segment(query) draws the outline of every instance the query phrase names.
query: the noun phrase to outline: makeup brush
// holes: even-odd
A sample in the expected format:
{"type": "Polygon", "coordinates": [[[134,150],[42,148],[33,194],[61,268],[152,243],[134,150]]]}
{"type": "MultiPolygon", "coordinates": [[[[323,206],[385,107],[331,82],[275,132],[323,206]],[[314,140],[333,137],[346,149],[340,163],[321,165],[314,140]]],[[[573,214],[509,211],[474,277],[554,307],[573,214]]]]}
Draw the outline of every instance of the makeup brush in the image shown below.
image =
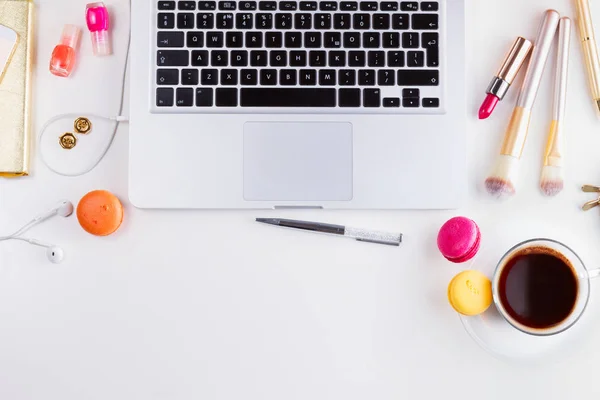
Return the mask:
{"type": "Polygon", "coordinates": [[[547,10],[542,21],[531,58],[518,99],[505,134],[499,157],[492,172],[485,182],[486,188],[489,193],[497,197],[510,196],[515,195],[515,184],[518,173],[518,165],[527,136],[532,107],[534,103],[556,30],[559,23],[560,15],[554,10],[547,10]]]}
{"type": "Polygon", "coordinates": [[[571,29],[571,21],[568,17],[560,18],[559,27],[559,45],[557,55],[557,59],[554,85],[553,116],[550,126],[541,177],[540,186],[544,194],[548,196],[554,196],[560,192],[564,186],[563,159],[562,155],[564,144],[563,121],[565,112],[569,56],[571,29]]]}

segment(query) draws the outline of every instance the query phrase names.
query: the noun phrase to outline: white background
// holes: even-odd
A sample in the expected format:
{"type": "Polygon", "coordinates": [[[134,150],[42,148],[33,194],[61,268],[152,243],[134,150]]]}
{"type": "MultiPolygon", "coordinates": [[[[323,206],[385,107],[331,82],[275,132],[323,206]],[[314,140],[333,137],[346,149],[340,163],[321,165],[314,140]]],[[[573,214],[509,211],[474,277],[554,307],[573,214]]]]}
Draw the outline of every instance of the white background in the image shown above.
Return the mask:
{"type": "MultiPolygon", "coordinates": [[[[551,97],[551,69],[544,76],[523,157],[517,197],[505,203],[494,202],[480,188],[492,163],[517,94],[514,88],[489,121],[478,121],[475,116],[486,87],[508,47],[518,34],[534,39],[543,10],[551,6],[571,17],[575,12],[569,0],[468,0],[468,95],[469,197],[462,210],[433,212],[327,211],[229,212],[207,211],[147,211],[135,209],[127,201],[127,126],[122,126],[105,160],[92,172],[79,178],[62,178],[46,170],[35,155],[30,178],[0,181],[0,232],[8,233],[64,197],[76,203],[88,190],[109,189],[121,199],[126,209],[125,221],[118,233],[106,238],[91,237],[78,226],[76,218],[55,218],[31,231],[33,237],[61,245],[67,256],[61,265],[49,265],[42,249],[15,242],[0,244],[0,399],[13,400],[304,399],[444,399],[480,398],[597,399],[600,392],[597,382],[600,354],[597,338],[600,333],[600,282],[593,282],[591,303],[579,327],[563,335],[579,335],[577,340],[533,364],[495,359],[471,340],[445,299],[447,282],[464,267],[447,263],[436,250],[435,237],[444,220],[461,213],[479,222],[486,251],[501,254],[507,244],[535,235],[555,237],[571,245],[591,268],[600,265],[600,220],[597,209],[584,214],[579,207],[592,196],[580,192],[581,183],[600,184],[600,122],[592,109],[576,30],[573,37],[566,127],[567,131],[566,188],[554,200],[543,197],[538,188],[541,158],[550,117],[551,97]],[[252,221],[256,216],[282,216],[403,232],[406,240],[399,249],[262,226],[252,221]]],[[[127,28],[127,2],[108,0],[115,18],[114,44],[116,55],[106,59],[92,57],[89,33],[83,35],[77,72],[68,80],[51,76],[46,67],[64,23],[84,24],[85,0],[52,0],[38,3],[37,64],[35,75],[35,133],[48,118],[61,113],[87,111],[115,115],[127,28]]],[[[107,130],[100,127],[77,147],[79,156],[102,141],[107,130]]],[[[600,32],[600,4],[593,0],[597,28],[600,32]]],[[[164,139],[177,143],[175,133],[164,139]]],[[[57,152],[55,143],[46,151],[57,152]]]]}

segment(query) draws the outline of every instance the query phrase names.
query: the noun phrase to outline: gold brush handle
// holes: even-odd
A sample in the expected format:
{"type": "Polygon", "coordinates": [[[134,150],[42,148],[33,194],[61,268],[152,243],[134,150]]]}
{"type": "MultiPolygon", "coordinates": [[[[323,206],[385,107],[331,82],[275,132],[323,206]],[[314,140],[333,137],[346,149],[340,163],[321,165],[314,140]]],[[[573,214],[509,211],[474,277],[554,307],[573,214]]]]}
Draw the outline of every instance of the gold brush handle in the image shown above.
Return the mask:
{"type": "Polygon", "coordinates": [[[504,155],[508,155],[516,158],[520,158],[522,153],[525,142],[527,137],[531,114],[531,110],[519,106],[515,107],[505,134],[500,154],[504,155]]]}
{"type": "Polygon", "coordinates": [[[590,4],[589,0],[576,0],[579,31],[583,50],[585,63],[588,73],[589,83],[593,99],[596,104],[598,110],[600,111],[600,59],[596,42],[593,24],[591,16],[590,4]]]}

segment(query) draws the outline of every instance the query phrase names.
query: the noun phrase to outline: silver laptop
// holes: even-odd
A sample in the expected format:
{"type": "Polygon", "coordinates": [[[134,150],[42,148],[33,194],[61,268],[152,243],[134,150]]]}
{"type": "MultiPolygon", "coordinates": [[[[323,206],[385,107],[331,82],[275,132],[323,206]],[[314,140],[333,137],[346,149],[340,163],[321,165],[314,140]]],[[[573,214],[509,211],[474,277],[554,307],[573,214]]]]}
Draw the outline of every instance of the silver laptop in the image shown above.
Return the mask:
{"type": "Polygon", "coordinates": [[[466,190],[464,0],[408,1],[239,1],[133,0],[132,25],[129,195],[132,203],[140,208],[327,208],[358,209],[430,209],[459,207],[466,190]]]}

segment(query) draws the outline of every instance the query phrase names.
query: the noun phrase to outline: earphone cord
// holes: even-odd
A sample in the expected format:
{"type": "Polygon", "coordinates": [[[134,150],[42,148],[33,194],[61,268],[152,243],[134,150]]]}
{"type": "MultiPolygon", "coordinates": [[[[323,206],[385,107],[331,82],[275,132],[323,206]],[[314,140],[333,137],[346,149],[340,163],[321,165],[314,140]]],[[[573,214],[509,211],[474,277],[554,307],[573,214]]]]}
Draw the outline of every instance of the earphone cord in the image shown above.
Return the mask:
{"type": "MultiPolygon", "coordinates": [[[[118,116],[114,117],[110,117],[94,114],[79,113],[77,114],[71,113],[59,115],[54,117],[44,124],[40,132],[38,139],[40,150],[40,157],[42,162],[48,169],[57,174],[63,176],[72,177],[84,175],[94,169],[101,161],[105,156],[111,146],[121,121],[127,121],[127,118],[121,116],[124,106],[125,90],[126,78],[130,55],[131,35],[131,29],[130,27],[127,41],[126,52],[126,57],[121,80],[121,93],[118,112],[118,116]],[[49,165],[44,156],[41,144],[48,127],[58,120],[65,118],[76,118],[82,115],[85,115],[90,118],[94,118],[114,121],[114,128],[107,143],[102,150],[99,156],[91,163],[89,167],[77,172],[65,172],[59,171],[49,165]]],[[[131,18],[131,0],[129,0],[129,12],[131,18]]]]}

